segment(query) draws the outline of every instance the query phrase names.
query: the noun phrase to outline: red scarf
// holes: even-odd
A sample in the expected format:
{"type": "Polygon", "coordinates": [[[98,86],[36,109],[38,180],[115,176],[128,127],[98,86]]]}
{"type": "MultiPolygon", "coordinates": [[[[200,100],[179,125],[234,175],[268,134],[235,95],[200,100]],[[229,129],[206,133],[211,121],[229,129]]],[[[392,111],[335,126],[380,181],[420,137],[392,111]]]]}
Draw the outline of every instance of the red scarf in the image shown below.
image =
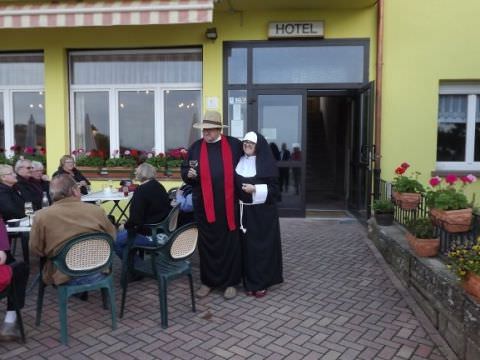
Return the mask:
{"type": "MultiPolygon", "coordinates": [[[[221,149],[223,165],[225,198],[225,205],[228,227],[231,232],[236,229],[234,210],[234,188],[233,167],[232,154],[230,146],[226,137],[221,135],[221,149]]],[[[212,182],[208,155],[207,144],[205,140],[203,140],[201,145],[200,154],[200,178],[204,207],[208,223],[212,223],[216,222],[212,182]]]]}

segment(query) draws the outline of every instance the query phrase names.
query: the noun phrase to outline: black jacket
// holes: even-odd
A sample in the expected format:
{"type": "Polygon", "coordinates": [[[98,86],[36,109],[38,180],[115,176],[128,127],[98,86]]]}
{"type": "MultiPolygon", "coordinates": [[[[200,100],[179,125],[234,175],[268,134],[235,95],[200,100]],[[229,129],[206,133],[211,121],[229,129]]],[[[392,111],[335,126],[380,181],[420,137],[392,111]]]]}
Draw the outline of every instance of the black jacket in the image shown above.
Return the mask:
{"type": "Polygon", "coordinates": [[[162,221],[169,213],[171,209],[168,195],[164,187],[156,180],[153,179],[138,186],[133,195],[130,207],[130,215],[128,220],[125,224],[126,229],[133,229],[137,232],[145,235],[149,235],[149,230],[141,226],[144,224],[153,224],[162,221]]]}
{"type": "Polygon", "coordinates": [[[0,183],[0,214],[5,221],[16,218],[22,218],[25,216],[24,209],[24,205],[25,201],[21,194],[17,190],[16,186],[11,187],[4,184],[0,183]]]}
{"type": "Polygon", "coordinates": [[[41,209],[41,205],[43,193],[41,189],[36,186],[28,179],[21,176],[17,174],[17,182],[16,187],[20,192],[25,202],[32,202],[32,206],[35,211],[41,209]]]}
{"type": "MultiPolygon", "coordinates": [[[[90,184],[89,180],[80,172],[80,171],[75,168],[73,170],[73,177],[76,182],[85,181],[89,186],[90,184]]],[[[67,172],[61,167],[59,167],[57,171],[52,175],[52,178],[58,175],[63,174],[67,174],[71,175],[71,174],[67,172]]],[[[87,187],[83,186],[79,188],[81,192],[84,195],[88,194],[88,190],[87,187]]]]}

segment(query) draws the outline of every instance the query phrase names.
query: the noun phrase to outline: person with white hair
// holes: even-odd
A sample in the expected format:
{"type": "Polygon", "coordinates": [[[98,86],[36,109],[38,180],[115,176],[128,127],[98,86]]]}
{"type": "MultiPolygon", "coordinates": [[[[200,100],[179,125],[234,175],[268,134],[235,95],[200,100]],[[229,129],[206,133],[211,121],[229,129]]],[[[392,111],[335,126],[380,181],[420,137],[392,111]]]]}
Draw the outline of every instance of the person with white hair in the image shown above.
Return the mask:
{"type": "Polygon", "coordinates": [[[243,274],[244,284],[247,294],[259,298],[265,296],[269,287],[283,282],[282,253],[278,212],[276,203],[281,193],[278,182],[278,170],[276,160],[266,140],[261,134],[254,132],[248,132],[243,139],[243,149],[244,153],[236,167],[236,185],[240,200],[240,226],[243,250],[243,274]]]}
{"type": "Polygon", "coordinates": [[[16,185],[26,202],[31,202],[35,211],[41,208],[42,196],[42,191],[35,186],[31,181],[33,167],[32,165],[32,161],[27,159],[19,159],[15,164],[15,172],[17,175],[17,185],[16,185]]]}
{"type": "Polygon", "coordinates": [[[24,208],[25,200],[17,189],[17,176],[13,169],[10,165],[2,164],[0,167],[0,214],[5,221],[17,218],[23,218],[25,215],[24,208]]]}
{"type": "Polygon", "coordinates": [[[31,176],[30,181],[35,188],[36,188],[38,192],[42,194],[42,199],[45,192],[50,205],[51,203],[49,192],[49,186],[50,182],[48,176],[44,172],[44,166],[41,162],[37,161],[32,161],[32,165],[31,176]]]}
{"type": "Polygon", "coordinates": [[[114,246],[116,254],[123,259],[123,252],[126,245],[129,233],[135,233],[135,245],[144,246],[152,245],[151,232],[144,224],[153,224],[161,222],[169,213],[171,209],[169,197],[164,187],[156,179],[156,168],[147,163],[142,163],[135,169],[135,175],[140,184],[136,189],[131,200],[130,210],[130,214],[128,219],[124,226],[124,230],[118,232],[114,246]]]}

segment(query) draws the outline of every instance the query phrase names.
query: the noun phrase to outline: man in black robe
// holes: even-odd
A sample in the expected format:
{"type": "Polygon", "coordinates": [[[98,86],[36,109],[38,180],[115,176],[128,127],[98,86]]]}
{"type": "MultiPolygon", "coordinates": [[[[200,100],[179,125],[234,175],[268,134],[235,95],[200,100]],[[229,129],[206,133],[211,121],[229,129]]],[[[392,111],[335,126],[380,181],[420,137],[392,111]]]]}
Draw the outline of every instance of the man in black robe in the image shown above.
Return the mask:
{"type": "Polygon", "coordinates": [[[235,286],[241,281],[241,250],[238,229],[238,200],[235,195],[234,182],[234,169],[242,153],[242,144],[238,139],[221,134],[222,125],[220,112],[212,111],[207,111],[201,122],[193,125],[202,130],[203,138],[193,143],[188,152],[188,164],[182,165],[182,178],[188,184],[192,185],[192,197],[195,217],[199,230],[199,239],[200,273],[202,285],[197,292],[197,297],[206,297],[214,287],[224,291],[224,296],[227,300],[236,296],[235,286]]]}

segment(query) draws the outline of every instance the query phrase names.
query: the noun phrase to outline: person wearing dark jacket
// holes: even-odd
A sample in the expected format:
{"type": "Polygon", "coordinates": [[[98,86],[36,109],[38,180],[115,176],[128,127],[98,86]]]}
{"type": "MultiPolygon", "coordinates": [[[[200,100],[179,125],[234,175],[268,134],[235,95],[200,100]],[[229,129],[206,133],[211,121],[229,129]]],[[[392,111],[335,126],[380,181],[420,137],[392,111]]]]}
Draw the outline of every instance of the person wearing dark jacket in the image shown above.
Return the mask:
{"type": "Polygon", "coordinates": [[[50,182],[47,175],[44,174],[44,167],[42,163],[37,161],[32,161],[32,165],[33,169],[32,169],[30,181],[32,184],[41,195],[43,201],[43,193],[45,193],[50,204],[52,203],[49,192],[50,182]]]}
{"type": "Polygon", "coordinates": [[[145,224],[152,224],[161,222],[169,213],[171,209],[170,204],[170,200],[164,187],[155,179],[156,175],[156,170],[151,164],[143,163],[137,167],[135,172],[136,178],[141,184],[136,188],[131,201],[129,218],[124,226],[125,229],[119,232],[114,245],[116,254],[121,258],[123,257],[123,250],[126,244],[129,233],[136,232],[135,244],[145,246],[152,245],[152,240],[149,236],[151,234],[148,228],[142,226],[145,224]]]}
{"type": "Polygon", "coordinates": [[[10,165],[1,164],[0,167],[0,213],[5,221],[17,218],[23,218],[25,215],[24,208],[25,200],[18,190],[16,185],[17,183],[17,176],[10,165]]]}
{"type": "Polygon", "coordinates": [[[240,201],[240,225],[243,249],[243,270],[244,284],[248,295],[252,295],[258,298],[265,296],[268,288],[283,281],[282,253],[278,212],[276,203],[279,195],[278,172],[276,161],[266,140],[261,134],[254,132],[248,132],[243,139],[244,154],[239,161],[236,167],[236,185],[240,201]]]}
{"type": "Polygon", "coordinates": [[[79,170],[75,168],[75,161],[73,157],[69,155],[65,155],[61,157],[60,162],[58,169],[52,176],[53,177],[60,174],[67,174],[71,175],[80,187],[80,190],[83,196],[84,195],[88,194],[88,186],[90,186],[90,182],[79,170]]]}
{"type": "Polygon", "coordinates": [[[42,191],[35,186],[31,181],[32,171],[33,167],[31,161],[27,159],[21,159],[16,162],[15,167],[15,171],[17,175],[17,188],[26,202],[31,202],[33,207],[34,211],[41,209],[42,191]]]}

